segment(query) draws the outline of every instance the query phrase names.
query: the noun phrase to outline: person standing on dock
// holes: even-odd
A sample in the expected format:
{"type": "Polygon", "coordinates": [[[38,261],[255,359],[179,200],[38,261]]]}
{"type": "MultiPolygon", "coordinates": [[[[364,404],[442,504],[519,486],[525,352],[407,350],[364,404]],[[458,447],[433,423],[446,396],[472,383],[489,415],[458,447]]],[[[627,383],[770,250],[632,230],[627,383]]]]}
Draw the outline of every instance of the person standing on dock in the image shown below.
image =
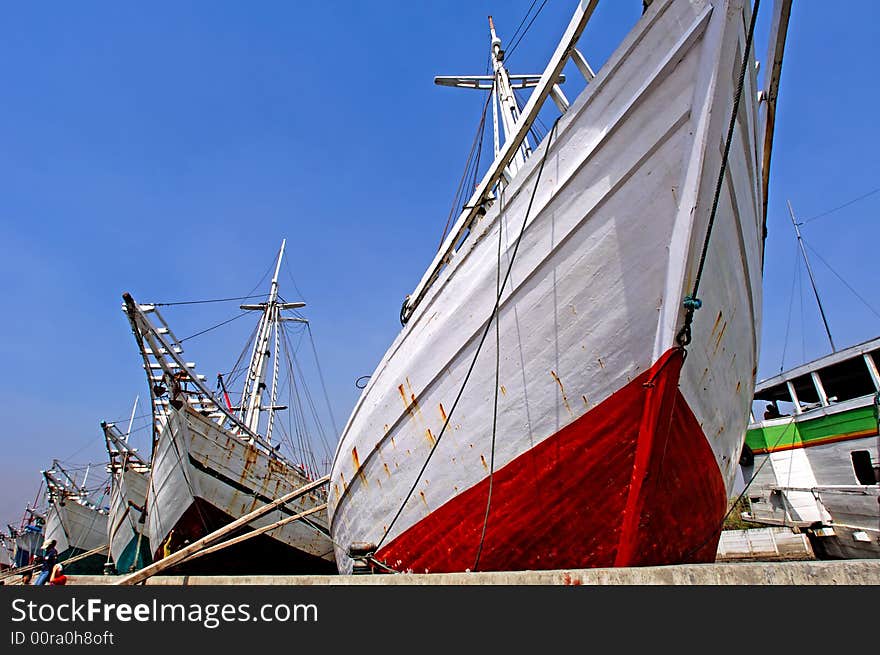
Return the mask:
{"type": "Polygon", "coordinates": [[[53,569],[57,562],[58,555],[56,547],[56,541],[53,539],[44,543],[43,548],[43,555],[42,555],[40,572],[33,584],[36,585],[45,585],[48,581],[53,569]]]}

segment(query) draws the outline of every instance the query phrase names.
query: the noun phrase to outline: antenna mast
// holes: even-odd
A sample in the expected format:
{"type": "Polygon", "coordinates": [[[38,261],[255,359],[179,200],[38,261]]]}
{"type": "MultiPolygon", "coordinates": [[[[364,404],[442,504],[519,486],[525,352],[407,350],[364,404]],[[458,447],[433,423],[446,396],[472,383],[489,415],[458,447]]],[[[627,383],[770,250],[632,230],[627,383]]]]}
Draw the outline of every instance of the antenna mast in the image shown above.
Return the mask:
{"type": "Polygon", "coordinates": [[[836,352],[836,347],[833,341],[829,326],[826,317],[818,292],[803,240],[799,229],[800,223],[798,223],[795,217],[792,206],[790,201],[787,201],[789,212],[796,234],[799,246],[803,256],[812,287],[828,339],[832,348],[832,352],[836,352]]]}

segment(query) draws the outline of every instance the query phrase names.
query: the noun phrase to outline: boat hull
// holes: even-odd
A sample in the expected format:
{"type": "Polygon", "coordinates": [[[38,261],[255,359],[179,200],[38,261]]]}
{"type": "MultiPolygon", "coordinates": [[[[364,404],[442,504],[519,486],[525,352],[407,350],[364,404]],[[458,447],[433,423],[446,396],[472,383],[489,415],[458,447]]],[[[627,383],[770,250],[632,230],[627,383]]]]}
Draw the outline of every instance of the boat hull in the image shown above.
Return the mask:
{"type": "Polygon", "coordinates": [[[860,484],[854,468],[853,453],[864,451],[869,462],[880,462],[880,439],[873,397],[867,396],[807,412],[795,417],[785,417],[763,421],[749,429],[746,442],[754,459],[743,467],[743,478],[749,482],[748,490],[751,519],[770,525],[794,525],[806,533],[817,557],[821,559],[859,559],[880,557],[880,485],[860,484]]]}
{"type": "MultiPolygon", "coordinates": [[[[215,423],[185,406],[169,410],[169,418],[154,450],[152,461],[152,479],[147,494],[147,532],[154,562],[248,513],[310,481],[279,459],[271,458],[258,448],[218,427],[215,423]]],[[[233,547],[191,560],[174,568],[174,572],[230,573],[282,572],[291,573],[321,573],[334,571],[333,552],[327,534],[326,511],[321,510],[303,520],[294,521],[233,547]]],[[[326,502],[317,490],[293,501],[283,508],[269,513],[251,523],[245,531],[265,526],[313,508],[326,502]]],[[[226,535],[230,538],[240,533],[226,535]]]]}
{"type": "Polygon", "coordinates": [[[683,300],[693,286],[700,262],[743,50],[748,9],[738,2],[654,2],[630,35],[560,121],[549,148],[546,139],[477,225],[425,296],[373,374],[345,427],[332,465],[329,508],[338,566],[343,574],[353,569],[346,549],[356,541],[376,546],[376,557],[395,570],[440,571],[642,565],[713,560],[749,412],[756,368],[761,299],[762,202],[757,163],[755,81],[749,73],[700,286],[703,306],[694,318],[693,341],[682,351],[675,340],[684,318],[683,300]],[[498,282],[511,272],[491,323],[498,282]]]}
{"type": "Polygon", "coordinates": [[[107,560],[107,554],[103,552],[93,554],[69,564],[66,561],[107,544],[107,513],[90,506],[85,506],[71,499],[51,501],[48,506],[45,528],[45,539],[55,539],[58,553],[58,562],[62,564],[66,574],[103,574],[104,565],[107,560]]]}
{"type": "Polygon", "coordinates": [[[653,368],[632,381],[608,400],[495,472],[492,482],[492,512],[483,532],[489,478],[483,480],[432,513],[377,552],[378,559],[416,571],[518,570],[608,567],[623,561],[630,565],[652,565],[670,562],[711,562],[717,549],[718,525],[724,516],[726,495],[721,477],[709,475],[715,460],[692,413],[676,388],[682,353],[673,350],[653,368]],[[673,520],[666,507],[686,504],[695,520],[673,520]],[[633,472],[642,465],[651,468],[639,474],[647,480],[635,494],[620,493],[633,487],[633,472]],[[644,456],[643,449],[664,451],[665,457],[644,456]],[[638,525],[617,519],[622,516],[638,517],[638,525]],[[659,422],[666,426],[662,431],[649,427],[659,422]],[[553,545],[545,544],[546,535],[553,535],[553,545]]]}
{"type": "Polygon", "coordinates": [[[146,516],[145,509],[149,474],[147,470],[136,470],[132,468],[114,471],[108,522],[108,540],[113,564],[118,574],[131,572],[143,567],[151,562],[151,550],[146,532],[146,516]]]}
{"type": "Polygon", "coordinates": [[[15,547],[13,555],[13,563],[14,567],[18,567],[25,566],[30,563],[41,547],[43,540],[43,530],[29,530],[25,529],[18,534],[15,538],[15,547]]]}
{"type": "Polygon", "coordinates": [[[13,565],[14,548],[8,547],[5,539],[0,541],[0,570],[4,570],[12,567],[13,565]]]}

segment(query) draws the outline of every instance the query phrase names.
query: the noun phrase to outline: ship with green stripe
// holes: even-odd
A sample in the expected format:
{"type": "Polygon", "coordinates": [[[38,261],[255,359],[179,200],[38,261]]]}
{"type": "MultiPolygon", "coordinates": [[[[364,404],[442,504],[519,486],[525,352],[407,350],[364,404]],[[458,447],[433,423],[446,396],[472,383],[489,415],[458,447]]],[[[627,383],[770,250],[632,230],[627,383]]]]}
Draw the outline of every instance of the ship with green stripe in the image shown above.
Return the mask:
{"type": "Polygon", "coordinates": [[[878,408],[880,404],[880,337],[827,355],[758,383],[754,395],[755,405],[766,405],[763,418],[752,416],[740,462],[747,489],[751,520],[771,525],[787,525],[806,532],[818,557],[825,559],[880,557],[880,438],[878,434],[878,408]]]}

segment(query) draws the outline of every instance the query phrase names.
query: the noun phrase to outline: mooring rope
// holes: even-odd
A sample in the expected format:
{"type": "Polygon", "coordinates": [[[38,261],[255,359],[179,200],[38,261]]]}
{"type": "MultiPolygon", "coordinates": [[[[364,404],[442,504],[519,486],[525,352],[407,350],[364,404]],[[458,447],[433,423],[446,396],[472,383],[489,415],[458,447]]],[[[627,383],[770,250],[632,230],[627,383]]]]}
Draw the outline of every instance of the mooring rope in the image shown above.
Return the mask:
{"type": "MultiPolygon", "coordinates": [[[[553,138],[557,128],[560,116],[553,123],[544,153],[540,163],[535,182],[519,234],[515,242],[510,261],[490,315],[460,389],[447,415],[443,425],[409,491],[406,495],[393,519],[386,528],[376,547],[376,551],[380,548],[389,534],[415,490],[435,452],[450,422],[452,416],[462,396],[468,381],[474,369],[478,357],[500,306],[500,298],[508,280],[518,251],[521,240],[525,231],[553,138]]],[[[498,217],[500,231],[501,217],[500,213],[498,217]]]]}
{"type": "Polygon", "coordinates": [[[711,211],[693,288],[690,294],[685,297],[683,302],[686,312],[683,326],[676,336],[676,341],[680,346],[685,347],[691,343],[691,327],[694,311],[701,307],[702,302],[697,296],[708,252],[709,243],[717,213],[722,188],[737,119],[749,58],[760,0],[755,0],[750,21],[745,48],[727,134],[719,173],[716,184],[711,211]]]}

